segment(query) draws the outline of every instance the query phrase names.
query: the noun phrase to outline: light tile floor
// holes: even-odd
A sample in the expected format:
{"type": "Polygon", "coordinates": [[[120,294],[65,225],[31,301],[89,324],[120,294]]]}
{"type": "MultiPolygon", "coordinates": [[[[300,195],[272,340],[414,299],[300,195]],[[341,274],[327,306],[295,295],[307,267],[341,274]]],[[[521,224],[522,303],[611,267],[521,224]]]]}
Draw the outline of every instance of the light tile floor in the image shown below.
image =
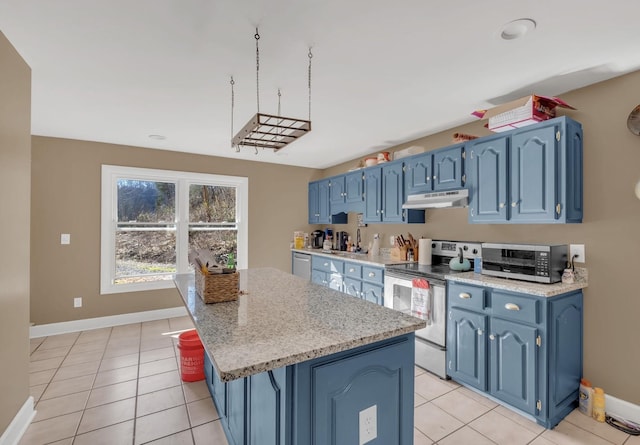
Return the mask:
{"type": "MultiPolygon", "coordinates": [[[[194,327],[188,316],[46,337],[31,340],[30,389],[35,401],[37,413],[19,445],[55,444],[60,445],[134,445],[150,443],[156,445],[227,445],[219,417],[204,381],[189,383],[182,382],[179,373],[179,352],[176,346],[179,332],[194,327]]],[[[414,445],[439,445],[528,444],[536,445],[611,444],[640,445],[640,436],[629,436],[605,424],[599,423],[574,411],[553,430],[547,430],[519,415],[451,381],[444,381],[416,367],[414,445]]]]}

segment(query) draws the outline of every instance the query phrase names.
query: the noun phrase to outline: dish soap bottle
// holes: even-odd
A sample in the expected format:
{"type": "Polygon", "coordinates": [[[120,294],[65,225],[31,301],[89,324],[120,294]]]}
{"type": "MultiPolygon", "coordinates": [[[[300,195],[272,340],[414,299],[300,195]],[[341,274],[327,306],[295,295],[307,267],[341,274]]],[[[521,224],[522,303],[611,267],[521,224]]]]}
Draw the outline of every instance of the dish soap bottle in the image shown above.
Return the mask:
{"type": "Polygon", "coordinates": [[[374,236],[372,246],[370,252],[371,256],[379,256],[380,254],[380,243],[379,234],[375,233],[374,236]]]}
{"type": "Polygon", "coordinates": [[[591,417],[593,414],[593,389],[591,384],[589,380],[582,378],[580,382],[579,393],[579,411],[584,414],[591,417]]]}

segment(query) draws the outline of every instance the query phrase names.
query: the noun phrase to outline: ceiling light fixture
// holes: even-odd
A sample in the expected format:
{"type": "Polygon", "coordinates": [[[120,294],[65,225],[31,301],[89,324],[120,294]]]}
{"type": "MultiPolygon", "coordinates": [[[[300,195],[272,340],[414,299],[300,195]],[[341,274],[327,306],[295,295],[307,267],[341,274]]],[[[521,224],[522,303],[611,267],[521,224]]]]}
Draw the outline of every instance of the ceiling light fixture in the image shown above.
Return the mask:
{"type": "Polygon", "coordinates": [[[520,38],[532,31],[536,28],[536,22],[529,18],[522,18],[510,22],[502,26],[500,37],[505,40],[512,40],[520,38]]]}
{"type": "Polygon", "coordinates": [[[278,88],[278,115],[260,113],[259,68],[259,42],[260,36],[256,27],[255,39],[256,43],[256,88],[257,112],[239,132],[234,135],[233,127],[235,99],[234,94],[234,88],[235,82],[232,75],[230,80],[231,88],[231,145],[238,153],[241,147],[251,147],[255,149],[256,154],[258,154],[258,148],[266,149],[272,149],[276,152],[311,131],[311,61],[313,56],[310,47],[308,54],[308,101],[309,115],[308,120],[280,116],[280,105],[281,93],[278,88]]]}

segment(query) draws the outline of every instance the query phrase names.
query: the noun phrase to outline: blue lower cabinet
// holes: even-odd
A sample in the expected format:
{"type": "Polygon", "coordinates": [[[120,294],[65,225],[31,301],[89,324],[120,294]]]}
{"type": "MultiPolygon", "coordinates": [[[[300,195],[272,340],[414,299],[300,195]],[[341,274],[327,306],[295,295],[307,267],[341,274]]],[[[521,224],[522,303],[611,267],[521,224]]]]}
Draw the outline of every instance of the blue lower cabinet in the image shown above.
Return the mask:
{"type": "Polygon", "coordinates": [[[534,417],[539,424],[551,429],[578,405],[578,389],[582,371],[583,296],[581,290],[550,297],[542,297],[469,284],[448,281],[448,295],[447,356],[448,374],[455,380],[485,392],[512,407],[534,417]]]}
{"type": "Polygon", "coordinates": [[[378,285],[364,282],[362,284],[362,291],[361,295],[364,300],[375,303],[380,305],[384,305],[383,296],[383,286],[378,285]]]}
{"type": "MultiPolygon", "coordinates": [[[[411,333],[365,346],[296,364],[225,383],[227,391],[226,415],[220,412],[222,425],[230,445],[272,445],[349,444],[363,443],[409,445],[413,444],[414,364],[415,336],[411,333]],[[375,422],[376,438],[368,442],[359,437],[359,418],[362,411],[371,413],[375,422]]],[[[213,392],[216,406],[223,405],[213,392]]]]}

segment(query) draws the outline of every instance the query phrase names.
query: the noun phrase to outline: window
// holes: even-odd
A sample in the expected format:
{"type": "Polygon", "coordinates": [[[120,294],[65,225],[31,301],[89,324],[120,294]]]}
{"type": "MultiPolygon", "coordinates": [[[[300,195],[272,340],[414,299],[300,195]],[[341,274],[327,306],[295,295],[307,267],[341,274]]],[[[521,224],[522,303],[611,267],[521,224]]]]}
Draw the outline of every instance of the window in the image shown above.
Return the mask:
{"type": "Polygon", "coordinates": [[[189,252],[205,249],[214,253],[220,263],[226,263],[229,254],[234,254],[238,268],[246,268],[248,264],[248,227],[247,223],[248,205],[248,178],[103,165],[102,172],[101,263],[101,294],[168,288],[175,286],[172,281],[176,273],[187,273],[193,270],[188,260],[189,252]]]}

